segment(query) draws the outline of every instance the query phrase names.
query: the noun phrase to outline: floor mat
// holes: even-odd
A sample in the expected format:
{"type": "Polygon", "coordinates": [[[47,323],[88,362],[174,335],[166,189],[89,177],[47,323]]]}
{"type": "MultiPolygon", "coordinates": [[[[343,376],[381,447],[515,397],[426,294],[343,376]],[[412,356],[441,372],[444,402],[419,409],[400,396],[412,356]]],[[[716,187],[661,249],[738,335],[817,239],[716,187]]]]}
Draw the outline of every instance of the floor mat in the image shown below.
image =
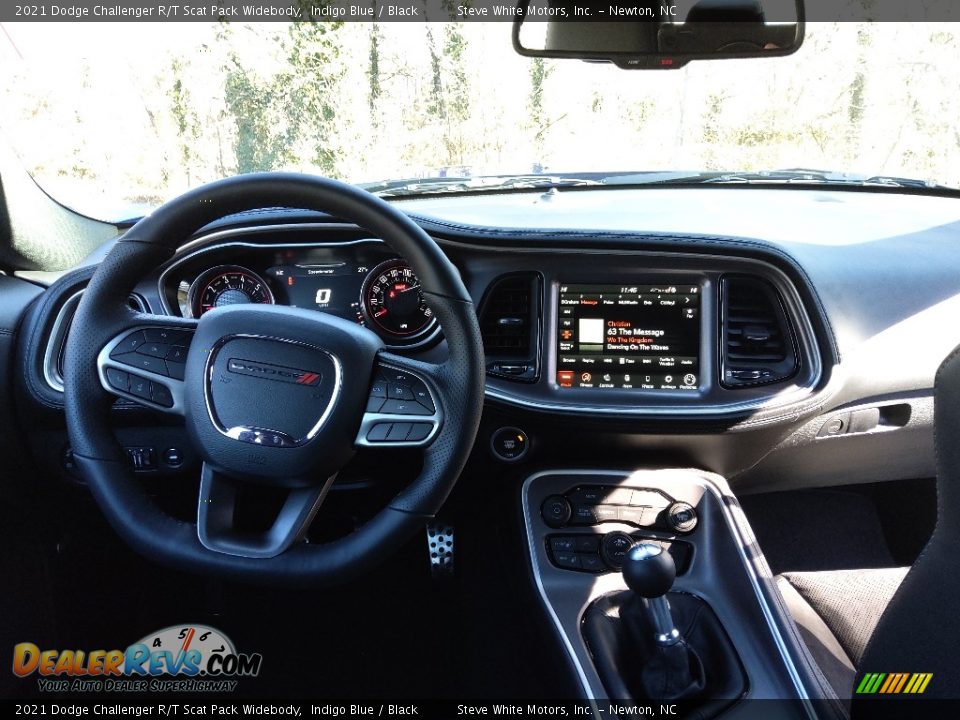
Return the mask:
{"type": "Polygon", "coordinates": [[[898,565],[888,548],[875,505],[869,497],[857,491],[831,490],[792,491],[744,496],[739,500],[774,574],[790,571],[809,571],[843,569],[889,567],[898,565]]]}

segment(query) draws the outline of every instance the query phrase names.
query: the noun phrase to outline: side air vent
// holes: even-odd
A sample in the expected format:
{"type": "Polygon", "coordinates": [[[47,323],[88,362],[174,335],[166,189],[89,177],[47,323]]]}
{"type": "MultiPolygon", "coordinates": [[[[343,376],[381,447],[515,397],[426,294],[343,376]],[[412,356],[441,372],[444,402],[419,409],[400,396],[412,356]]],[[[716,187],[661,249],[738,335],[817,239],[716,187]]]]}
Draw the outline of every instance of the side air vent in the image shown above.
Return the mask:
{"type": "MultiPolygon", "coordinates": [[[[64,353],[67,336],[75,313],[82,296],[82,289],[69,297],[63,304],[54,321],[44,355],[43,364],[43,374],[48,385],[56,391],[63,392],[63,371],[64,353]]],[[[150,313],[149,308],[145,300],[137,294],[133,294],[128,298],[128,303],[132,309],[142,313],[150,313]]]]}
{"type": "Polygon", "coordinates": [[[761,279],[747,276],[725,276],[721,281],[721,354],[721,385],[730,388],[739,388],[773,383],[785,380],[795,375],[798,369],[797,352],[793,333],[780,296],[773,286],[761,279]]]}
{"type": "Polygon", "coordinates": [[[537,273],[516,273],[502,276],[493,281],[487,290],[481,303],[478,315],[486,359],[487,374],[525,382],[535,382],[539,376],[542,294],[542,277],[537,273]]]}

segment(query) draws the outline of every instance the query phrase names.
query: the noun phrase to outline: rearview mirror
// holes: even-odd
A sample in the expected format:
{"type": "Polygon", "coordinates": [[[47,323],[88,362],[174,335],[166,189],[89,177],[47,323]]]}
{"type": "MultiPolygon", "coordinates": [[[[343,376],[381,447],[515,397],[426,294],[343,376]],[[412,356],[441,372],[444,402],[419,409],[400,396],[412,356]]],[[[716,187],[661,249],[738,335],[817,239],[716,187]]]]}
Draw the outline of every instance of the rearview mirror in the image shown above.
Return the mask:
{"type": "Polygon", "coordinates": [[[513,46],[522,55],[533,57],[566,58],[610,62],[627,69],[677,69],[692,60],[785,56],[795,52],[801,45],[804,34],[803,0],[684,0],[674,3],[657,0],[614,1],[603,5],[572,5],[562,0],[520,0],[513,29],[513,46]]]}

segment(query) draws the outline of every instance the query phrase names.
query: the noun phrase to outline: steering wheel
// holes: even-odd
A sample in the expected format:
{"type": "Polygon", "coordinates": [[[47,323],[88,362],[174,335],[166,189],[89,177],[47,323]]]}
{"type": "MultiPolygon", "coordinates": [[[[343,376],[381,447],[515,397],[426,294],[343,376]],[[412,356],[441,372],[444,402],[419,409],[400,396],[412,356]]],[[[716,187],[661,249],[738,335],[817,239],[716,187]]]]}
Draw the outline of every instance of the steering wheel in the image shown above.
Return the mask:
{"type": "Polygon", "coordinates": [[[94,274],[77,309],[65,348],[64,384],[66,421],[76,464],[108,520],[124,540],[145,556],[180,569],[254,582],[316,585],[343,582],[368,570],[419,529],[438,511],[462,471],[474,442],[482,409],[484,381],[483,349],[473,303],[456,270],[433,240],[403,213],[365,191],[334,180],[294,174],[264,173],[227,178],[188,192],[139,221],[119,241],[94,274]],[[296,308],[265,305],[237,305],[216,309],[195,320],[147,315],[129,309],[126,300],[141,277],[171,257],[180,243],[205,224],[227,215],[267,207],[288,207],[326,212],[371,231],[405,258],[420,279],[425,300],[444,329],[448,352],[445,362],[429,363],[389,353],[373,331],[332,315],[296,308]],[[109,426],[110,407],[116,396],[138,399],[150,407],[183,416],[190,441],[203,460],[196,524],[174,518],[155,504],[133,474],[109,426]],[[416,446],[423,449],[422,473],[373,517],[349,535],[322,545],[302,541],[336,474],[360,446],[416,446]],[[245,482],[282,488],[287,497],[268,531],[252,533],[238,529],[233,512],[245,482]],[[392,403],[385,413],[384,389],[397,385],[416,395],[410,402],[392,403]]]}

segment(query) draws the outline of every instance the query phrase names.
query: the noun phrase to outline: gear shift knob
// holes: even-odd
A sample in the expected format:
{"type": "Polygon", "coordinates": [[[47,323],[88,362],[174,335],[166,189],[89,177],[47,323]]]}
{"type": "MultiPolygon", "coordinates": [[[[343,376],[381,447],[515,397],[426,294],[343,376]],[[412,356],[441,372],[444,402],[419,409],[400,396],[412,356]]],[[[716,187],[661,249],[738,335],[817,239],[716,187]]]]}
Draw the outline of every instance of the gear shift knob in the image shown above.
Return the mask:
{"type": "Polygon", "coordinates": [[[662,596],[670,590],[676,577],[676,568],[672,556],[659,545],[641,542],[635,545],[627,552],[622,570],[623,577],[628,587],[643,598],[654,598],[662,596]]]}
{"type": "Polygon", "coordinates": [[[676,568],[672,556],[659,545],[641,542],[633,546],[626,554],[622,571],[623,577],[628,587],[643,599],[643,603],[650,613],[650,619],[655,631],[655,640],[658,645],[665,646],[673,645],[681,640],[680,634],[673,621],[670,607],[665,595],[671,588],[676,576],[676,568]]]}

